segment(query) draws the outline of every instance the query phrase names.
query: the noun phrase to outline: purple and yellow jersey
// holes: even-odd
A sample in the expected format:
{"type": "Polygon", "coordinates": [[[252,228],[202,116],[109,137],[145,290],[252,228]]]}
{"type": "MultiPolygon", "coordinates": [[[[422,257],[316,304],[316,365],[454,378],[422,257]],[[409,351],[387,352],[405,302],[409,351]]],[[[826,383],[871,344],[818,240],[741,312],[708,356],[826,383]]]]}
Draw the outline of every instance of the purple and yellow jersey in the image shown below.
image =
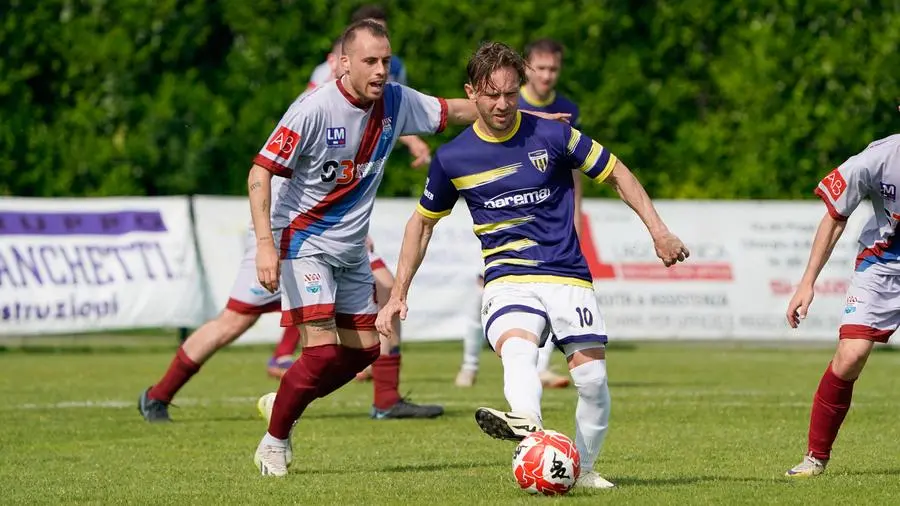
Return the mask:
{"type": "Polygon", "coordinates": [[[445,101],[395,83],[386,83],[382,99],[367,105],[362,104],[345,89],[340,80],[335,80],[304,94],[292,104],[254,160],[256,164],[287,180],[279,189],[273,204],[272,229],[281,232],[281,256],[290,259],[323,254],[338,266],[354,266],[368,261],[365,242],[377,187],[380,183],[386,160],[401,135],[439,133],[446,124],[448,109],[445,101]]]}
{"type": "Polygon", "coordinates": [[[519,93],[518,106],[520,110],[535,111],[549,113],[568,113],[572,115],[568,122],[573,126],[578,127],[579,125],[580,113],[577,105],[562,95],[554,91],[547,100],[541,101],[536,98],[529,95],[525,86],[522,86],[519,93]]]}
{"type": "Polygon", "coordinates": [[[554,282],[592,288],[592,278],[580,248],[574,226],[573,170],[580,170],[599,183],[609,176],[618,160],[607,149],[567,124],[543,119],[518,112],[513,130],[501,140],[485,136],[474,124],[438,150],[430,166],[424,192],[417,207],[419,213],[433,220],[449,215],[459,195],[465,200],[472,216],[475,234],[481,241],[486,283],[501,279],[512,282],[554,282]]]}
{"type": "Polygon", "coordinates": [[[836,220],[846,220],[865,198],[870,198],[875,214],[865,225],[859,236],[859,251],[856,263],[856,271],[870,271],[878,274],[893,275],[900,274],[900,240],[896,237],[900,226],[900,204],[897,200],[897,189],[900,184],[900,133],[872,142],[860,153],[851,157],[820,181],[815,192],[825,203],[830,215],[836,220]]]}

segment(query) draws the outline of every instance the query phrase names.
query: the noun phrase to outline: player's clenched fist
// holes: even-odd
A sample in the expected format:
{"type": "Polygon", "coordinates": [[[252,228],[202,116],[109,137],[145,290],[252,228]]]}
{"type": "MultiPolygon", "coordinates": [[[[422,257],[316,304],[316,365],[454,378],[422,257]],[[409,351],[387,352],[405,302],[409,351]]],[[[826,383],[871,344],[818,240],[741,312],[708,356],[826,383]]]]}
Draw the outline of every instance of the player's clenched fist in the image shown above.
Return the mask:
{"type": "Polygon", "coordinates": [[[376,320],[376,328],[379,333],[390,338],[393,332],[393,328],[392,323],[394,316],[399,315],[401,320],[405,320],[407,315],[408,307],[405,301],[396,297],[391,297],[387,303],[378,313],[376,320]]]}
{"type": "Polygon", "coordinates": [[[800,285],[788,304],[786,315],[787,321],[791,328],[797,328],[801,320],[806,318],[810,306],[814,297],[814,291],[812,286],[800,285]]]}
{"type": "Polygon", "coordinates": [[[672,266],[678,262],[684,262],[689,256],[689,251],[680,239],[672,233],[667,231],[653,238],[655,250],[657,255],[663,262],[666,267],[672,266]]]}
{"type": "Polygon", "coordinates": [[[274,244],[271,240],[261,241],[258,247],[256,258],[257,276],[262,287],[272,293],[279,289],[280,262],[278,254],[275,249],[274,244]]]}

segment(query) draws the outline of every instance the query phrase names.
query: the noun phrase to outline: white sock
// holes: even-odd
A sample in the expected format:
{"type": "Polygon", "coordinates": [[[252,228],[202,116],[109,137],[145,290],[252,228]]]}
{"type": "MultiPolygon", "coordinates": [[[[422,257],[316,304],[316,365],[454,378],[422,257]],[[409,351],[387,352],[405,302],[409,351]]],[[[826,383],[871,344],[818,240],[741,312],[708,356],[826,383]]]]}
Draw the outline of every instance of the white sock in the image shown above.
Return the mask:
{"type": "Polygon", "coordinates": [[[539,352],[537,364],[537,369],[539,373],[543,373],[548,371],[552,355],[556,348],[554,344],[548,340],[543,347],[539,348],[539,352]]]}
{"type": "Polygon", "coordinates": [[[592,360],[570,370],[578,395],[576,410],[576,445],[581,458],[582,473],[592,470],[595,462],[602,448],[609,422],[611,400],[608,387],[606,365],[605,360],[592,360]]]}
{"type": "Polygon", "coordinates": [[[526,339],[517,337],[509,337],[501,346],[501,358],[504,369],[504,394],[510,406],[511,411],[534,416],[537,421],[542,424],[541,407],[542,386],[536,366],[538,353],[538,348],[536,344],[526,339]]]}
{"type": "Polygon", "coordinates": [[[286,447],[288,443],[288,440],[284,440],[276,438],[267,432],[264,436],[261,443],[274,446],[281,446],[286,447]]]}

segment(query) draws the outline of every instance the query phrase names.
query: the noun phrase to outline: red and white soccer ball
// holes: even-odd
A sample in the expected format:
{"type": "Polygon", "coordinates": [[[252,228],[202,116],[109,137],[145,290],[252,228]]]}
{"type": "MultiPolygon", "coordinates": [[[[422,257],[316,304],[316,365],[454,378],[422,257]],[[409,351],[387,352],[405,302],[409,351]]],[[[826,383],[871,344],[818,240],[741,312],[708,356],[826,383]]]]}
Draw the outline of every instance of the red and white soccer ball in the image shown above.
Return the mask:
{"type": "Polygon", "coordinates": [[[524,490],[532,494],[557,495],[566,494],[574,485],[580,474],[580,456],[573,441],[563,434],[549,429],[533,433],[520,442],[514,453],[512,464],[513,472],[519,486],[524,490]]]}

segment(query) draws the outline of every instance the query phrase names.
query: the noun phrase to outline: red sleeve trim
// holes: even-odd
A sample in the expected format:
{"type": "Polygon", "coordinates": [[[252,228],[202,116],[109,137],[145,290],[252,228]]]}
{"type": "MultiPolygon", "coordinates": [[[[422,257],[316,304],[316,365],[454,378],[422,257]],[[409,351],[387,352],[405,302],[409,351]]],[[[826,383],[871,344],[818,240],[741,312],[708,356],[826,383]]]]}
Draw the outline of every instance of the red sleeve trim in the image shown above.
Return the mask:
{"type": "Polygon", "coordinates": [[[839,333],[840,339],[864,339],[877,342],[886,343],[894,332],[893,330],[889,330],[877,329],[869,326],[854,324],[845,324],[840,326],[839,333]]]}
{"type": "Polygon", "coordinates": [[[834,219],[838,221],[847,221],[848,217],[842,215],[835,209],[828,196],[821,188],[817,187],[814,193],[824,202],[827,208],[829,215],[834,219]]]}
{"type": "Polygon", "coordinates": [[[440,120],[439,125],[435,133],[441,133],[446,128],[448,116],[448,104],[444,98],[438,98],[439,103],[441,108],[440,115],[440,120]]]}
{"type": "Polygon", "coordinates": [[[253,159],[253,163],[262,167],[276,175],[285,178],[290,178],[292,175],[292,170],[285,166],[266,157],[261,154],[257,154],[253,159]]]}

